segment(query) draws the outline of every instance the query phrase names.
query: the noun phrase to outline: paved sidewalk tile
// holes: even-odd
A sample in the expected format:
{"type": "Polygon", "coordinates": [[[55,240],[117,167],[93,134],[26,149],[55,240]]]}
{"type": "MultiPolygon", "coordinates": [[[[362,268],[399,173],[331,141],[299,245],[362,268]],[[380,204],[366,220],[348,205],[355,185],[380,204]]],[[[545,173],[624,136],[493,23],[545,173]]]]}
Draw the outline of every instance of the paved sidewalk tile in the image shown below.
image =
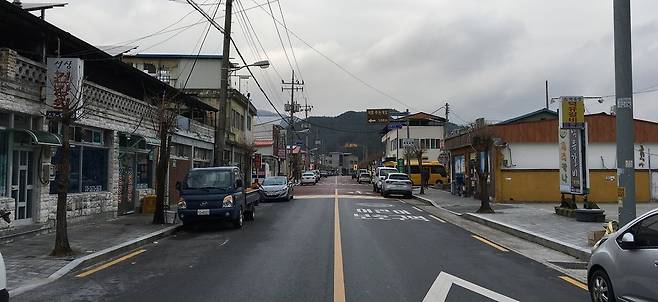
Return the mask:
{"type": "Polygon", "coordinates": [[[55,232],[28,238],[22,238],[3,245],[0,248],[5,261],[7,272],[7,289],[11,290],[47,277],[76,258],[84,256],[162,229],[171,225],[151,225],[152,215],[141,215],[133,214],[115,219],[88,224],[69,227],[68,234],[71,246],[77,254],[71,257],[58,258],[49,256],[54,244],[55,232]]]}
{"type": "MultiPolygon", "coordinates": [[[[511,204],[491,203],[497,214],[474,214],[489,220],[507,225],[522,231],[526,230],[554,240],[585,250],[592,249],[587,243],[588,232],[603,229],[604,223],[597,223],[579,222],[572,218],[560,216],[554,213],[554,207],[559,204],[547,203],[517,203],[511,204]]],[[[479,207],[480,202],[472,198],[467,198],[453,195],[448,192],[433,189],[429,189],[423,197],[435,201],[439,206],[460,214],[467,213],[474,213],[479,207]]],[[[607,220],[618,220],[617,204],[599,204],[605,211],[607,220]]],[[[658,207],[656,203],[642,203],[637,205],[637,216],[650,210],[658,207]]]]}

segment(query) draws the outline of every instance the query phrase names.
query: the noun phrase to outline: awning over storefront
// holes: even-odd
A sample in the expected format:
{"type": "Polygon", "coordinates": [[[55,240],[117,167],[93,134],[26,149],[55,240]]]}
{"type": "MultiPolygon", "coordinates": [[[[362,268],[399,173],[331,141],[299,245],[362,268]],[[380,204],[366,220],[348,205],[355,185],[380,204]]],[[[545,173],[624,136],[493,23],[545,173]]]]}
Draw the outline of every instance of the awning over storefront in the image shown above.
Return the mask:
{"type": "Polygon", "coordinates": [[[143,137],[147,145],[160,146],[161,140],[157,138],[147,137],[143,137]]]}
{"type": "Polygon", "coordinates": [[[14,131],[21,132],[28,134],[32,139],[33,144],[37,145],[54,146],[58,147],[62,145],[62,138],[58,135],[48,132],[35,130],[19,129],[13,129],[14,131]]]}

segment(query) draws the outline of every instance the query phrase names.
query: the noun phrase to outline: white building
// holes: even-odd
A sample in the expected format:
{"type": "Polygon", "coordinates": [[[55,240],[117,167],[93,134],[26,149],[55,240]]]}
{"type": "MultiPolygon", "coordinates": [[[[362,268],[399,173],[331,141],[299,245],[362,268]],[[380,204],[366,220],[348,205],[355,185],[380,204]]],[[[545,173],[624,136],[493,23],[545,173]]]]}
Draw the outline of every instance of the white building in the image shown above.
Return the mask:
{"type": "Polygon", "coordinates": [[[439,155],[442,151],[440,148],[441,144],[441,140],[444,136],[444,129],[445,119],[440,117],[421,112],[396,119],[387,126],[387,132],[383,135],[381,140],[385,147],[384,158],[404,158],[403,140],[407,138],[413,139],[415,144],[420,145],[425,151],[424,158],[431,161],[438,160],[439,155]]]}

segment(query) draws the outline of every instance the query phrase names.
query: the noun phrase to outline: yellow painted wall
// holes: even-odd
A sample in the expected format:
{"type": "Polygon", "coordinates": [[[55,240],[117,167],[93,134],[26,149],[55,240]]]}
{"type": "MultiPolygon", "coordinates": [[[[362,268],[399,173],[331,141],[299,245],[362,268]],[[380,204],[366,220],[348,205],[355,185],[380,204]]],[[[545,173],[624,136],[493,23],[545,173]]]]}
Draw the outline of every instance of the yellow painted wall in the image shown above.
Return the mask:
{"type": "MultiPolygon", "coordinates": [[[[498,170],[495,180],[496,200],[500,202],[555,202],[560,200],[559,183],[559,175],[557,170],[498,170]]],[[[590,171],[590,192],[589,199],[592,201],[606,203],[617,203],[617,196],[616,198],[617,191],[616,170],[597,170],[595,171],[590,171]],[[610,176],[614,176],[613,181],[605,178],[610,176]]],[[[649,176],[648,171],[636,171],[636,199],[639,202],[648,202],[650,198],[649,193],[649,176]]]]}

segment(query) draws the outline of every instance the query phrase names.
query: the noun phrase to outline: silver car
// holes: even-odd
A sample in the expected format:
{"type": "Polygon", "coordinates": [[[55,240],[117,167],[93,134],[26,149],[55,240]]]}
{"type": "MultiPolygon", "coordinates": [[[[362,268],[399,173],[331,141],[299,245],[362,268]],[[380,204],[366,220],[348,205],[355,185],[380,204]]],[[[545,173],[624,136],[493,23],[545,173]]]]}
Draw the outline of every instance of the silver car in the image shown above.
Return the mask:
{"type": "Polygon", "coordinates": [[[294,186],[288,180],[285,176],[279,176],[277,177],[268,177],[264,179],[261,186],[263,199],[268,200],[290,200],[294,198],[294,186]]]}
{"type": "Polygon", "coordinates": [[[658,301],[658,209],[654,209],[632,221],[617,231],[604,237],[594,245],[591,257],[588,266],[588,286],[592,301],[658,301]]]}

